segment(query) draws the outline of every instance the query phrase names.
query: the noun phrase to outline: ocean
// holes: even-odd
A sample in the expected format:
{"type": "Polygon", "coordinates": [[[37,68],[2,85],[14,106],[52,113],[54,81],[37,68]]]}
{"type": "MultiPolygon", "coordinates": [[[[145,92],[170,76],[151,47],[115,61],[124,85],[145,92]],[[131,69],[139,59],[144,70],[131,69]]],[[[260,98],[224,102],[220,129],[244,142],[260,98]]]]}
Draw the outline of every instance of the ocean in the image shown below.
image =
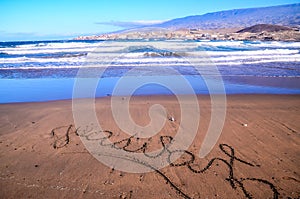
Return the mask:
{"type": "MultiPolygon", "coordinates": [[[[77,79],[88,78],[95,78],[99,80],[94,96],[97,97],[113,95],[124,95],[133,94],[137,95],[158,94],[173,94],[172,90],[158,83],[166,80],[179,88],[178,93],[183,94],[190,94],[186,89],[176,84],[178,76],[185,78],[192,88],[194,93],[199,94],[217,93],[221,91],[210,90],[208,84],[213,84],[221,78],[225,93],[230,94],[262,93],[273,94],[300,94],[300,42],[256,41],[155,41],[148,40],[130,41],[90,41],[62,40],[60,41],[46,41],[0,42],[0,103],[42,101],[71,99],[73,95],[74,85],[77,79]],[[133,92],[125,89],[141,79],[148,80],[149,84],[144,84],[133,92]],[[128,82],[118,94],[113,92],[119,80],[127,78],[128,82]]],[[[84,95],[81,97],[90,97],[84,95]]]]}

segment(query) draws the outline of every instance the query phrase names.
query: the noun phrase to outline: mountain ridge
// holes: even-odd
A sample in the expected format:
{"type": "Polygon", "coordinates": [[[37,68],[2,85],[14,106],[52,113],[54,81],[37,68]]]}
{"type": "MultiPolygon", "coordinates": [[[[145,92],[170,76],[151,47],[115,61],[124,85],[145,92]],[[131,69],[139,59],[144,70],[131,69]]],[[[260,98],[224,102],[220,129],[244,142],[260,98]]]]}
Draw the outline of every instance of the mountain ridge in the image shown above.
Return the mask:
{"type": "Polygon", "coordinates": [[[178,18],[173,19],[159,24],[148,26],[146,27],[156,27],[172,29],[179,29],[183,28],[194,29],[215,29],[230,28],[245,27],[252,26],[258,24],[268,24],[288,26],[300,26],[300,3],[295,4],[291,4],[275,6],[254,8],[248,8],[228,10],[224,11],[212,12],[201,15],[195,15],[178,18]]]}

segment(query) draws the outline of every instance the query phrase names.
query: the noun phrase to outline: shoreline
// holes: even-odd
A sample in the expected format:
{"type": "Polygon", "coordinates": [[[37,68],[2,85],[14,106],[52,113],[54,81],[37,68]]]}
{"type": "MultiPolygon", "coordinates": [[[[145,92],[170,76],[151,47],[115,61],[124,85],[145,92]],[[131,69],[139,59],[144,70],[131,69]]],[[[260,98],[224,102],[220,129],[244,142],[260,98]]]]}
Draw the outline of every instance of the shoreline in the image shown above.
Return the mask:
{"type": "MultiPolygon", "coordinates": [[[[18,102],[33,102],[72,99],[74,90],[75,78],[41,78],[37,79],[0,79],[0,92],[3,94],[0,98],[0,104],[18,102]],[[9,88],[4,85],[10,85],[9,88]]],[[[299,90],[300,88],[297,82],[299,82],[299,77],[251,77],[227,76],[223,78],[226,95],[241,94],[300,94],[299,90]]],[[[130,94],[130,90],[123,89],[117,93],[113,94],[114,89],[120,77],[114,77],[110,78],[102,78],[96,90],[95,97],[104,97],[114,95],[121,96],[130,94]]],[[[151,95],[172,95],[173,93],[164,87],[154,84],[148,84],[150,85],[138,88],[134,94],[138,96],[151,95]]],[[[197,95],[210,94],[208,93],[216,94],[219,92],[209,92],[206,84],[200,76],[185,76],[191,86],[194,90],[193,92],[197,95]]],[[[179,85],[177,88],[177,93],[182,94],[192,94],[194,93],[187,92],[183,85],[179,85]]],[[[153,76],[151,79],[158,82],[166,78],[153,76]]],[[[137,81],[133,76],[128,83],[129,84],[137,81]]],[[[170,86],[175,86],[176,81],[170,81],[170,86]]],[[[80,98],[92,96],[86,94],[80,98]]],[[[220,86],[217,82],[214,86],[220,86]]]]}
{"type": "MultiPolygon", "coordinates": [[[[173,94],[146,94],[142,95],[134,95],[130,96],[128,95],[108,96],[104,96],[92,98],[82,98],[58,99],[42,101],[33,101],[13,102],[8,102],[0,103],[0,106],[5,105],[16,104],[14,105],[21,104],[26,104],[31,105],[29,104],[48,103],[53,103],[57,102],[57,103],[61,102],[63,103],[72,102],[72,100],[87,100],[94,99],[95,101],[104,100],[109,100],[114,97],[117,98],[127,97],[136,98],[172,98],[177,97],[173,94]]],[[[237,97],[249,96],[251,97],[258,96],[273,97],[271,96],[278,97],[285,97],[283,96],[289,97],[287,96],[296,97],[300,97],[300,94],[296,93],[245,93],[226,93],[226,98],[237,97]]],[[[205,97],[209,97],[212,95],[210,94],[196,94],[194,95],[198,98],[205,97]]],[[[187,97],[192,95],[190,94],[179,94],[178,96],[185,96],[187,97]]],[[[215,96],[222,95],[224,94],[211,94],[215,96]]]]}

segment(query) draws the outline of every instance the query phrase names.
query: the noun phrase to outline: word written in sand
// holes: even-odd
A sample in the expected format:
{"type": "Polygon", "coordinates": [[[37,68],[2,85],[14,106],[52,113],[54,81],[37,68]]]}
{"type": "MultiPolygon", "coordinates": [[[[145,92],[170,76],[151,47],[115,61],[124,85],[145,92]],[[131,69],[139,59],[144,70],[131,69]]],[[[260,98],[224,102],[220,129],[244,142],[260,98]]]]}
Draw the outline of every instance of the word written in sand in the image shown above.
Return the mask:
{"type": "MultiPolygon", "coordinates": [[[[127,152],[142,152],[147,158],[157,158],[165,154],[170,167],[185,167],[195,174],[202,174],[206,172],[215,165],[222,163],[227,167],[228,175],[224,180],[229,183],[233,190],[241,189],[246,198],[253,198],[252,194],[247,189],[244,185],[244,182],[249,181],[254,181],[266,186],[267,189],[271,190],[272,198],[277,199],[279,195],[277,188],[270,182],[264,179],[248,177],[246,178],[240,178],[235,175],[235,166],[237,162],[251,167],[259,166],[238,158],[235,154],[235,149],[231,146],[227,144],[220,144],[219,147],[220,151],[228,158],[214,157],[201,169],[195,169],[195,167],[199,165],[195,164],[196,156],[192,152],[185,150],[170,150],[169,147],[173,140],[173,136],[160,136],[159,140],[162,150],[155,155],[150,155],[146,152],[151,141],[144,142],[141,147],[137,147],[136,149],[129,149],[133,144],[135,140],[133,136],[113,142],[106,142],[113,137],[114,133],[106,130],[101,132],[107,136],[98,138],[100,146],[108,146],[116,150],[123,150],[127,152]],[[188,157],[185,161],[178,163],[171,162],[171,157],[176,153],[181,153],[188,157]]],[[[51,134],[54,139],[53,147],[56,149],[64,147],[70,143],[70,135],[73,134],[77,136],[83,137],[88,140],[91,139],[92,132],[90,130],[88,134],[77,129],[76,130],[72,124],[68,126],[63,126],[55,128],[51,131],[51,134]],[[58,134],[57,131],[64,132],[63,134],[58,134]]],[[[128,160],[147,167],[151,169],[164,179],[171,188],[175,189],[178,194],[184,198],[191,198],[188,193],[186,193],[172,181],[167,175],[150,164],[136,159],[130,159],[123,157],[119,157],[119,158],[128,160]]],[[[92,139],[95,140],[94,136],[92,139]]]]}

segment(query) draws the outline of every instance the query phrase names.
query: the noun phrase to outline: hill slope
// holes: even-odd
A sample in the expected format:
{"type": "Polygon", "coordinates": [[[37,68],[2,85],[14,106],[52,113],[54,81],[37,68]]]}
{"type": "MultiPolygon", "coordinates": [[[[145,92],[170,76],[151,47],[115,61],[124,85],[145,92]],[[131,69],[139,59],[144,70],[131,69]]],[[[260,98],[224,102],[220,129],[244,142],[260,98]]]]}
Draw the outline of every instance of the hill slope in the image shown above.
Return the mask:
{"type": "Polygon", "coordinates": [[[294,29],[284,26],[277,25],[263,24],[259,24],[237,31],[237,33],[243,33],[247,32],[252,33],[257,33],[265,31],[266,32],[271,32],[286,31],[290,31],[294,29]]]}

